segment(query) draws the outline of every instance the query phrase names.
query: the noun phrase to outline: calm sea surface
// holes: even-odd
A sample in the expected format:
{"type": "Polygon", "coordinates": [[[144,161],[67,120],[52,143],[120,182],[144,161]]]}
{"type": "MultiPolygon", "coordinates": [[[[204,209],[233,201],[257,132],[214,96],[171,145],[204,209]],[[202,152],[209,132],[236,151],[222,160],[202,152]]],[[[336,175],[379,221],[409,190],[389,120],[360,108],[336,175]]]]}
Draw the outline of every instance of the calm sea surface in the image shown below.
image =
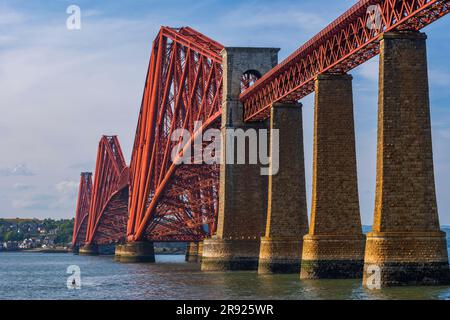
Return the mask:
{"type": "MultiPolygon", "coordinates": [[[[200,271],[200,265],[195,263],[185,263],[183,255],[157,256],[157,264],[122,264],[114,262],[113,257],[88,257],[69,254],[17,253],[0,253],[0,299],[445,299],[450,300],[450,287],[404,287],[370,291],[361,287],[361,280],[326,280],[300,281],[297,275],[260,276],[252,272],[204,273],[200,271]],[[80,266],[82,286],[80,290],[67,290],[67,268],[70,264],[80,266]]],[[[450,235],[450,229],[446,229],[448,235],[450,235]]]]}

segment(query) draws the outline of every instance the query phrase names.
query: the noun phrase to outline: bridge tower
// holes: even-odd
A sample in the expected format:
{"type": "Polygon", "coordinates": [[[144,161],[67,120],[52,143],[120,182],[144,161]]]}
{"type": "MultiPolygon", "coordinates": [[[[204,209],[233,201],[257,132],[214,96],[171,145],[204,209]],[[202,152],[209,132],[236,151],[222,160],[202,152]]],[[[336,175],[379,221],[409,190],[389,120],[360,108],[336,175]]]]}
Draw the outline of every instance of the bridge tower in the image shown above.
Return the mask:
{"type": "MultiPolygon", "coordinates": [[[[248,85],[248,81],[259,77],[277,64],[279,48],[246,48],[228,47],[221,52],[222,58],[223,80],[222,109],[222,122],[221,126],[222,138],[221,152],[219,208],[217,231],[215,236],[204,240],[202,262],[202,270],[206,271],[227,270],[256,270],[258,266],[258,260],[260,248],[260,239],[263,235],[266,221],[267,203],[267,175],[262,175],[261,170],[263,166],[258,160],[258,164],[249,164],[250,148],[246,145],[245,164],[225,163],[227,155],[233,149],[235,140],[233,136],[229,137],[228,133],[239,129],[250,135],[252,131],[256,130],[257,134],[262,130],[268,130],[267,121],[255,122],[244,122],[243,106],[239,99],[240,92],[248,85]]],[[[236,161],[236,152],[232,152],[236,161]]]]}
{"type": "Polygon", "coordinates": [[[428,79],[426,53],[426,35],[418,32],[389,32],[381,37],[380,49],[378,127],[376,197],[373,229],[367,239],[365,259],[364,286],[375,271],[380,271],[382,286],[398,285],[443,284],[449,282],[449,269],[447,248],[445,234],[440,229],[435,191],[430,115],[428,79]]]}

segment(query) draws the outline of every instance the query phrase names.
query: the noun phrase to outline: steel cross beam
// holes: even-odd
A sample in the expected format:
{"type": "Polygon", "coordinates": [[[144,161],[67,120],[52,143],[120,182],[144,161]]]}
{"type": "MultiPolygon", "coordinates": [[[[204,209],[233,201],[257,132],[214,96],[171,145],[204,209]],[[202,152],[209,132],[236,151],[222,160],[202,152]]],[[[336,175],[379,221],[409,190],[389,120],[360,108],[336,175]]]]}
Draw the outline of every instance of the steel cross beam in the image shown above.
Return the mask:
{"type": "Polygon", "coordinates": [[[271,104],[278,102],[297,101],[314,91],[314,80],[317,75],[327,72],[332,73],[344,73],[358,66],[379,53],[379,45],[378,40],[383,33],[393,31],[417,31],[450,12],[450,0],[361,0],[297,50],[281,63],[275,67],[239,96],[244,106],[244,117],[246,121],[258,121],[268,118],[271,104]]]}
{"type": "Polygon", "coordinates": [[[176,165],[171,153],[181,141],[171,139],[173,133],[178,129],[186,129],[192,137],[175,157],[184,157],[187,151],[192,145],[195,137],[199,136],[206,128],[218,127],[221,114],[222,72],[220,52],[223,50],[223,46],[189,27],[177,28],[162,27],[153,44],[144,92],[136,132],[130,167],[130,187],[129,216],[127,230],[127,239],[132,242],[145,239],[162,241],[179,239],[200,240],[209,235],[213,230],[218,198],[217,194],[218,170],[217,166],[200,165],[201,170],[192,165],[184,166],[176,165]],[[187,177],[193,177],[191,185],[183,185],[183,180],[187,177]],[[194,121],[202,122],[202,128],[194,128],[194,121]],[[216,183],[202,185],[201,181],[211,181],[212,177],[216,183]]]}
{"type": "Polygon", "coordinates": [[[129,169],[127,168],[117,136],[103,136],[99,142],[91,203],[90,201],[89,215],[86,238],[86,243],[103,243],[108,243],[114,240],[116,242],[124,238],[126,223],[126,219],[128,215],[127,208],[129,169]],[[102,227],[110,230],[107,239],[98,236],[97,231],[102,227]],[[115,222],[121,217],[126,217],[121,226],[115,222]],[[109,227],[104,224],[113,224],[113,228],[109,227]],[[127,196],[124,199],[123,192],[127,192],[127,196]],[[117,197],[123,200],[117,202],[117,197]],[[119,216],[116,220],[115,216],[119,216]]]}
{"type": "Polygon", "coordinates": [[[92,195],[92,173],[88,172],[81,173],[78,195],[74,226],[72,240],[72,247],[80,246],[84,245],[86,236],[89,211],[90,203],[92,195]]]}

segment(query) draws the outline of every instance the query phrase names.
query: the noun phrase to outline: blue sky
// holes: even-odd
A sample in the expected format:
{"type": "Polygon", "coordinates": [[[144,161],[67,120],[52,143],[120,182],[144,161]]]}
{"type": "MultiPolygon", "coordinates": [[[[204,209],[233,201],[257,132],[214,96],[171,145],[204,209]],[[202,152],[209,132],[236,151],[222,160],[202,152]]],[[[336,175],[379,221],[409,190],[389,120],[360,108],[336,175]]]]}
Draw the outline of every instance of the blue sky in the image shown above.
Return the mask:
{"type": "MultiPolygon", "coordinates": [[[[80,171],[93,171],[97,145],[102,134],[118,134],[127,160],[129,160],[152,41],[161,25],[176,26],[189,25],[226,46],[268,46],[281,48],[280,59],[284,58],[356,2],[347,0],[265,1],[223,1],[215,0],[183,1],[130,1],[0,0],[0,217],[73,217],[80,171]],[[72,4],[80,5],[82,12],[82,29],[77,31],[66,30],[67,7],[72,4]]],[[[450,65],[448,61],[450,49],[450,17],[445,17],[424,30],[429,36],[428,47],[435,170],[439,212],[443,224],[450,225],[450,65]]],[[[362,220],[364,224],[372,224],[375,186],[376,134],[378,59],[374,58],[351,72],[354,77],[354,91],[359,187],[362,220]]],[[[313,94],[303,99],[308,202],[311,197],[313,94]]]]}

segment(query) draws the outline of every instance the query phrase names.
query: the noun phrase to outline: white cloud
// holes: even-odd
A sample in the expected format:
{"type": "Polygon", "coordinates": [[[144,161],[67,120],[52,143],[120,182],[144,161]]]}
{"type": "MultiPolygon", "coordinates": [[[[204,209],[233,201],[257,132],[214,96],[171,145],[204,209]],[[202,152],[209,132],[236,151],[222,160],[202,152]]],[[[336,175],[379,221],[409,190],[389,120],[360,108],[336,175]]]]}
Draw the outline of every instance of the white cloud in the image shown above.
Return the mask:
{"type": "Polygon", "coordinates": [[[55,187],[58,192],[62,194],[71,194],[76,193],[78,189],[79,183],[75,181],[63,181],[56,184],[55,187]]]}
{"type": "Polygon", "coordinates": [[[26,164],[19,164],[14,167],[10,169],[0,169],[0,176],[6,177],[11,176],[33,176],[34,174],[27,166],[26,164]]]}
{"type": "Polygon", "coordinates": [[[23,22],[24,21],[24,17],[18,12],[12,9],[0,4],[0,26],[7,27],[5,26],[16,25],[23,22]]]}
{"type": "Polygon", "coordinates": [[[25,210],[47,210],[53,208],[55,203],[55,199],[52,195],[44,194],[26,194],[12,200],[12,208],[16,209],[25,210]]]}
{"type": "Polygon", "coordinates": [[[15,183],[13,186],[14,189],[17,190],[22,191],[26,191],[35,189],[35,186],[30,184],[19,183],[15,183]]]}

